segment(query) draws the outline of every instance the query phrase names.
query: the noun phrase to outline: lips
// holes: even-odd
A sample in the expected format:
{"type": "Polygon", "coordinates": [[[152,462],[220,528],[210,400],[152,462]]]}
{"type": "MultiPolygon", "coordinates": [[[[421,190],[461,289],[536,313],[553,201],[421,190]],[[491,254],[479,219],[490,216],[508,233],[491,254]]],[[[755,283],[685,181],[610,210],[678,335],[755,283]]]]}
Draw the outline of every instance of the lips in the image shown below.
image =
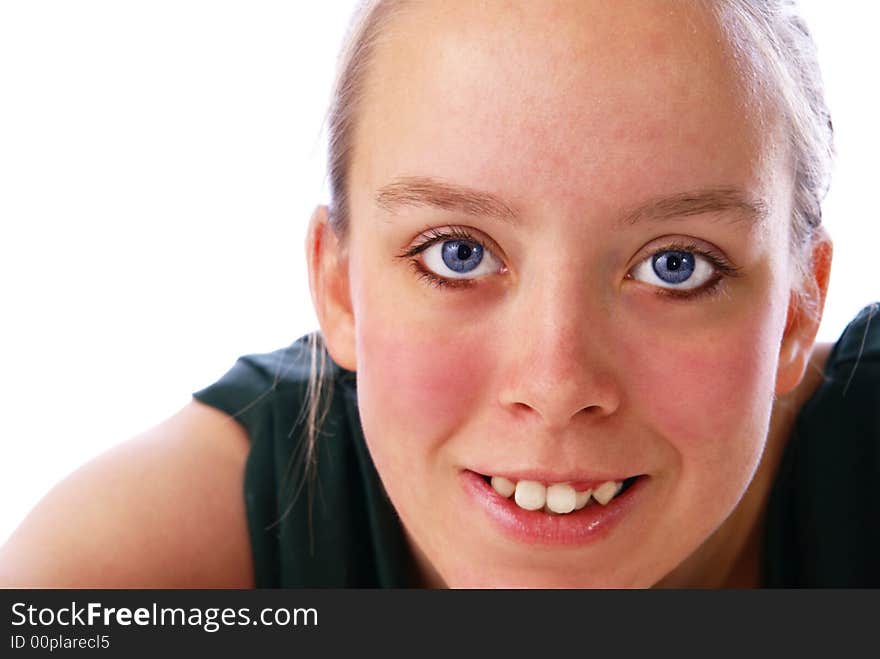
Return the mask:
{"type": "MultiPolygon", "coordinates": [[[[522,482],[531,493],[521,498],[530,504],[533,509],[527,509],[514,499],[505,497],[491,485],[492,476],[464,469],[461,473],[462,486],[474,505],[481,510],[492,524],[511,539],[531,544],[564,545],[582,544],[596,541],[608,534],[617,524],[638,502],[650,479],[647,475],[612,478],[571,479],[564,482],[544,481],[534,478],[514,479],[508,476],[501,477],[518,488],[522,482]],[[577,492],[599,489],[599,497],[607,501],[602,505],[597,497],[578,509],[575,505],[570,512],[559,514],[547,507],[547,492],[559,491],[562,484],[577,492]],[[541,488],[546,500],[537,508],[541,488]],[[608,491],[613,488],[617,493],[608,497],[608,491]]],[[[552,506],[566,511],[571,501],[563,501],[570,493],[564,491],[557,502],[551,501],[552,506]]]]}

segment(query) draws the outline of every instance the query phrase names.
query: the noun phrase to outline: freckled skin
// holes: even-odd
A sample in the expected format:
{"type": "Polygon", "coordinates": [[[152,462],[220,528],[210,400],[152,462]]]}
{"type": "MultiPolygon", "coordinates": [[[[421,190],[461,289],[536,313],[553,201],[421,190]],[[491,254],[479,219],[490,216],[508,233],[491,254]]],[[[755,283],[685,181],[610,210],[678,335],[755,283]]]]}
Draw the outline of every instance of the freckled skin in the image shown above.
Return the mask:
{"type": "Polygon", "coordinates": [[[413,544],[446,584],[454,586],[653,586],[696,550],[734,512],[760,460],[770,416],[779,343],[785,322],[790,283],[786,247],[791,180],[773,121],[760,133],[750,118],[762,100],[745,96],[718,30],[696,3],[585,2],[420,3],[398,15],[376,55],[357,130],[351,174],[350,289],[355,321],[359,403],[365,436],[381,477],[413,544]],[[609,537],[585,547],[541,548],[522,546],[501,535],[470,505],[458,481],[460,469],[496,464],[499,471],[534,466],[650,474],[650,492],[609,537]],[[659,298],[649,284],[624,279],[644,247],[667,236],[692,237],[725,253],[743,272],[716,297],[688,301],[659,298]],[[487,276],[473,289],[439,290],[420,281],[398,255],[426,228],[466,225],[497,243],[509,272],[487,276]],[[734,185],[769,200],[771,221],[753,230],[696,217],[665,225],[615,229],[614,219],[627,207],[658,195],[734,185]],[[372,203],[376,190],[396,176],[430,176],[490,191],[507,199],[523,219],[519,226],[418,207],[389,218],[372,203]]]}

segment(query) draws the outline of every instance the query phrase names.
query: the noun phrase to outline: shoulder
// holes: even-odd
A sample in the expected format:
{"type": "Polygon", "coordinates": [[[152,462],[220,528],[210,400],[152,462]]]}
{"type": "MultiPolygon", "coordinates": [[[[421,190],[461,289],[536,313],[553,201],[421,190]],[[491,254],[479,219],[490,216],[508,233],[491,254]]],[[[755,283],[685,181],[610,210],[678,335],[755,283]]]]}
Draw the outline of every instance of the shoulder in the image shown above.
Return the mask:
{"type": "Polygon", "coordinates": [[[861,412],[874,413],[880,412],[876,405],[880,400],[880,303],[873,303],[863,308],[847,326],[835,344],[820,344],[815,351],[816,359],[812,371],[812,383],[803,394],[802,416],[813,418],[836,414],[845,415],[861,412]]]}
{"type": "Polygon", "coordinates": [[[361,433],[356,397],[355,374],[339,367],[324,348],[319,333],[303,337],[286,348],[267,353],[250,354],[239,358],[230,370],[215,383],[193,394],[195,399],[219,411],[244,431],[249,443],[243,482],[245,507],[256,587],[311,587],[375,582],[375,558],[360,544],[376,521],[376,509],[383,510],[383,501],[361,433]]]}
{"type": "Polygon", "coordinates": [[[241,425],[254,441],[260,435],[271,434],[276,428],[266,426],[274,421],[295,421],[302,412],[310,393],[319,387],[326,388],[334,383],[346,383],[354,380],[354,375],[335,364],[323,346],[321,335],[316,332],[302,337],[287,347],[270,352],[249,354],[239,357],[232,367],[216,381],[193,394],[194,399],[225,413],[241,425]],[[285,419],[276,419],[280,415],[285,419]]]}
{"type": "Polygon", "coordinates": [[[880,303],[873,303],[863,307],[845,328],[836,342],[817,343],[813,348],[804,377],[799,385],[786,397],[794,409],[801,410],[819,396],[823,398],[845,386],[852,387],[854,379],[858,376],[866,381],[870,390],[870,383],[880,381],[880,303]]]}
{"type": "Polygon", "coordinates": [[[37,587],[248,587],[253,580],[242,490],[243,471],[249,444],[242,429],[221,412],[194,401],[167,420],[89,462],[53,488],[0,549],[0,582],[7,585],[37,587]]]}
{"type": "Polygon", "coordinates": [[[767,544],[768,584],[773,585],[827,587],[875,587],[880,585],[880,565],[876,560],[880,547],[877,522],[880,518],[880,493],[875,484],[880,467],[880,305],[872,304],[864,308],[845,329],[836,343],[816,346],[816,361],[822,365],[814,381],[815,387],[801,406],[777,476],[768,506],[767,544]]]}
{"type": "Polygon", "coordinates": [[[848,325],[834,344],[820,344],[816,347],[811,365],[810,381],[802,394],[797,430],[798,434],[810,438],[809,446],[815,446],[817,450],[839,454],[865,446],[880,446],[880,352],[880,304],[874,303],[863,308],[848,325]],[[838,441],[829,441],[829,436],[838,436],[838,441]]]}

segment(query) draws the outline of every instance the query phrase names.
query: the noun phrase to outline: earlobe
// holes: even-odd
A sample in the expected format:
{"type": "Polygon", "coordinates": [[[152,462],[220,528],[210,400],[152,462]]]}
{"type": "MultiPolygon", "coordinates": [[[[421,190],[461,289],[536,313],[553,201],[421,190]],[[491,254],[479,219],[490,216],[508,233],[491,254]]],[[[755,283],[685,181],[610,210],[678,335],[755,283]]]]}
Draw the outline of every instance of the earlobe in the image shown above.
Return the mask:
{"type": "Polygon", "coordinates": [[[784,396],[796,388],[803,378],[809,361],[822,316],[828,287],[833,250],[833,243],[824,228],[820,227],[813,241],[811,268],[802,294],[791,294],[787,314],[786,322],[780,347],[775,392],[777,396],[784,396]]]}
{"type": "Polygon", "coordinates": [[[335,230],[330,225],[327,205],[321,205],[316,208],[310,220],[306,241],[306,254],[311,296],[326,347],[332,359],[341,367],[351,371],[356,370],[354,319],[350,295],[347,254],[335,230]]]}

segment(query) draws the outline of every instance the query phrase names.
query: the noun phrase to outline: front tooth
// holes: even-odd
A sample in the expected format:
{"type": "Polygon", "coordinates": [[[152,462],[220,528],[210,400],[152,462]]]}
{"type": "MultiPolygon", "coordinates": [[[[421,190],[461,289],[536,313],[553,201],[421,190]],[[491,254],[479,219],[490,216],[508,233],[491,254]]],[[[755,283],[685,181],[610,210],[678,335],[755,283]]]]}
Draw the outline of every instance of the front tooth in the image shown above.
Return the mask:
{"type": "Polygon", "coordinates": [[[593,491],[592,495],[602,506],[607,505],[619,491],[622,486],[622,482],[614,481],[610,481],[603,483],[593,491]]]}
{"type": "Polygon", "coordinates": [[[499,476],[493,476],[491,479],[491,485],[496,492],[505,498],[509,498],[514,493],[516,486],[514,482],[506,478],[499,476]]]}
{"type": "Polygon", "coordinates": [[[568,484],[553,484],[548,487],[546,491],[546,504],[549,509],[556,513],[563,514],[568,513],[574,510],[576,505],[576,493],[573,487],[568,484]]]}
{"type": "Polygon", "coordinates": [[[522,480],[516,484],[514,499],[518,506],[527,510],[538,510],[544,507],[546,500],[546,488],[542,483],[534,481],[522,480]]]}
{"type": "Polygon", "coordinates": [[[589,501],[593,490],[588,490],[583,492],[576,492],[575,503],[574,509],[577,510],[584,508],[589,501]]]}

